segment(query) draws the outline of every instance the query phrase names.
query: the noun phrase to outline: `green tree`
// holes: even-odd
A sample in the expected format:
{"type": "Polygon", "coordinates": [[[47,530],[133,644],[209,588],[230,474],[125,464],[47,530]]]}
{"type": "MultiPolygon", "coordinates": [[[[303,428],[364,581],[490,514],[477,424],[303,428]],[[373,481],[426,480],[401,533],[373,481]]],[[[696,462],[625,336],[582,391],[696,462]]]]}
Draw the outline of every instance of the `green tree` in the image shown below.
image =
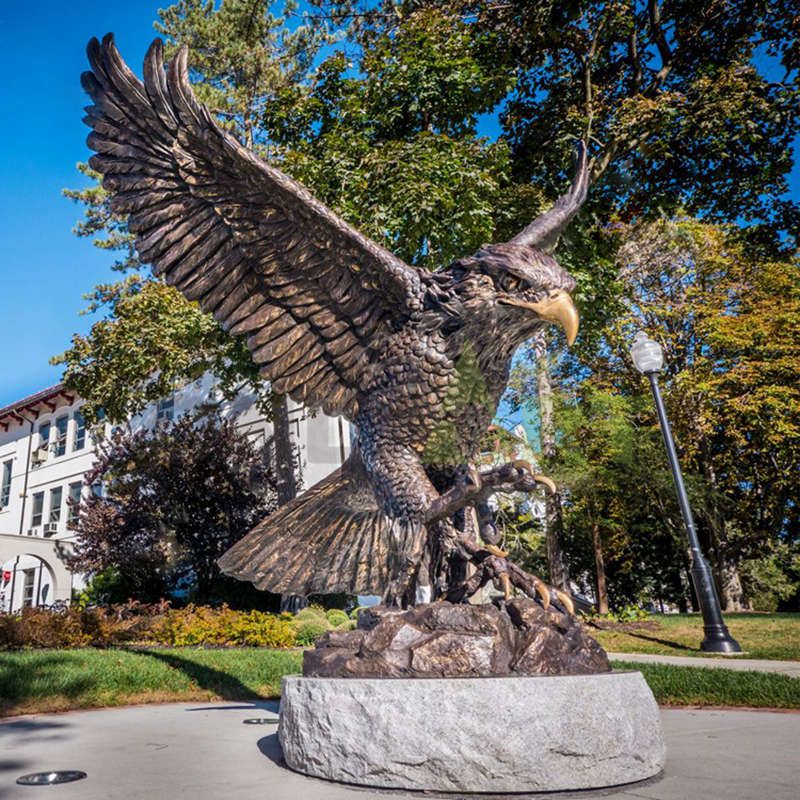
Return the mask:
{"type": "Polygon", "coordinates": [[[610,605],[619,607],[652,599],[680,603],[684,593],[685,541],[665,462],[659,451],[661,444],[657,430],[639,430],[638,420],[647,400],[641,396],[628,396],[595,385],[587,380],[575,397],[562,396],[558,416],[558,446],[553,465],[556,477],[564,488],[564,544],[569,554],[574,577],[580,581],[581,575],[593,575],[592,588],[598,613],[608,613],[610,605]]]}
{"type": "Polygon", "coordinates": [[[502,236],[516,212],[517,195],[531,191],[510,185],[508,146],[477,136],[477,118],[493,109],[510,88],[510,75],[483,62],[471,38],[469,25],[438,9],[427,9],[408,17],[400,28],[371,37],[368,47],[360,48],[356,65],[341,51],[325,59],[309,83],[288,87],[281,97],[266,109],[265,126],[285,149],[283,166],[350,222],[410,262],[437,267],[476,250],[482,243],[502,236]]]}
{"type": "Polygon", "coordinates": [[[793,162],[792,143],[798,131],[799,52],[797,45],[800,11],[796,0],[733,0],[717,6],[683,1],[586,2],[554,3],[549,0],[383,0],[316,0],[324,16],[349,24],[352,39],[366,49],[385,36],[396,36],[425,15],[437,12],[463,27],[473,53],[493,74],[506,74],[510,89],[501,113],[504,130],[511,144],[515,179],[534,182],[549,194],[563,182],[563,170],[571,161],[572,142],[579,136],[591,140],[594,156],[594,208],[604,217],[614,208],[631,217],[652,210],[672,212],[679,207],[714,214],[723,220],[739,218],[793,233],[798,228],[798,203],[784,196],[793,162]]]}
{"type": "MultiPolygon", "coordinates": [[[[799,529],[795,500],[800,482],[800,277],[796,258],[768,260],[741,242],[732,229],[685,218],[659,221],[620,230],[619,262],[628,300],[627,310],[605,332],[604,345],[591,365],[594,371],[589,381],[633,397],[641,392],[642,378],[632,370],[626,351],[635,329],[646,330],[664,345],[666,362],[664,380],[666,399],[684,466],[691,479],[692,500],[702,535],[710,551],[724,606],[733,610],[747,605],[739,567],[747,562],[769,557],[784,543],[797,547],[799,529]]],[[[652,413],[647,424],[656,427],[652,413]]]]}

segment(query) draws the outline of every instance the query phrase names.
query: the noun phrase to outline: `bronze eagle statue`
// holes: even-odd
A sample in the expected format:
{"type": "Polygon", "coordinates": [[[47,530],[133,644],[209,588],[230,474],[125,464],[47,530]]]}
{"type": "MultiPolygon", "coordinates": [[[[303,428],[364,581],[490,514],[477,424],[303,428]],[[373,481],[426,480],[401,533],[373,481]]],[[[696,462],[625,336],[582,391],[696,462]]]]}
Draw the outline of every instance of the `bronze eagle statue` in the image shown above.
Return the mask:
{"type": "Polygon", "coordinates": [[[551,599],[572,609],[569,598],[513,564],[501,549],[488,499],[495,491],[530,490],[549,481],[518,461],[481,472],[473,465],[507,383],[514,350],[550,323],[561,323],[570,345],[577,335],[578,315],[570,296],[576,282],[551,256],[560,234],[585,200],[589,179],[585,145],[580,144],[572,189],[509,242],[483,246],[477,253],[431,273],[408,264],[351,227],[298,183],[245,148],[195,99],[188,79],[187,50],[182,47],[164,68],[163,42],[155,40],[146,55],[143,82],[126,66],[109,35],[88,45],[90,68],[81,81],[94,103],[86,109],[92,168],[102,174],[113,212],[126,216],[141,260],[236,336],[245,335],[252,359],[275,390],[327,415],[344,415],[358,430],[349,458],[338,470],[264,520],[220,558],[221,570],[271,592],[380,594],[395,604],[436,599],[465,600],[490,580],[509,593],[514,586],[548,605],[551,599]]]}

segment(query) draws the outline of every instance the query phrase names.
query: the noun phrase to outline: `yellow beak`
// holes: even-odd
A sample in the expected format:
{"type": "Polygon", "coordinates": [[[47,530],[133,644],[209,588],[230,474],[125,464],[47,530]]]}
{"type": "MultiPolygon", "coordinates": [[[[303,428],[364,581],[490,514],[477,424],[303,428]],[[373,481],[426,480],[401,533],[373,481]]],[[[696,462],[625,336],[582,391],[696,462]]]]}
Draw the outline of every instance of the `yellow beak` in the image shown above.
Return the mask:
{"type": "Polygon", "coordinates": [[[542,300],[535,303],[526,302],[512,298],[502,298],[501,303],[514,305],[532,310],[541,318],[549,322],[560,324],[564,330],[568,344],[572,345],[577,337],[579,326],[579,314],[569,294],[563,290],[556,290],[542,300]]]}

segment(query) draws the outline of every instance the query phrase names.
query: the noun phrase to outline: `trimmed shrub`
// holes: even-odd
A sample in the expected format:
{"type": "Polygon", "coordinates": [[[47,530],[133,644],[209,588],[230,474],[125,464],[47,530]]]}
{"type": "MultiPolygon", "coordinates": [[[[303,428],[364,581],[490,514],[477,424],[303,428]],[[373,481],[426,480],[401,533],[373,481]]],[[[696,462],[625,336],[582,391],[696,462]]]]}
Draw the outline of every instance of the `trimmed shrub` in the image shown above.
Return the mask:
{"type": "Polygon", "coordinates": [[[321,619],[313,619],[299,622],[295,624],[296,638],[297,645],[305,647],[313,645],[320,636],[328,631],[332,628],[323,616],[321,619]]]}
{"type": "Polygon", "coordinates": [[[319,606],[313,605],[300,610],[297,614],[294,615],[294,620],[301,622],[310,621],[326,621],[326,613],[325,609],[319,606]]]}
{"type": "Polygon", "coordinates": [[[334,627],[342,627],[348,625],[350,621],[350,619],[346,613],[339,609],[331,609],[326,612],[326,618],[330,625],[334,627]]]}

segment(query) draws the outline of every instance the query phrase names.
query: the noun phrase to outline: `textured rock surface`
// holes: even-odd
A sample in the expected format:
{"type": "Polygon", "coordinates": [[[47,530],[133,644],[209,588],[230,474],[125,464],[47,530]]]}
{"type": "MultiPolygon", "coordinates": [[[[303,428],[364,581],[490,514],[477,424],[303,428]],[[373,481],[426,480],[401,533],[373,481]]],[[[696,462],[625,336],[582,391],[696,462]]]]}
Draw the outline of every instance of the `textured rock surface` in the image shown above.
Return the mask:
{"type": "Polygon", "coordinates": [[[627,672],[585,676],[555,676],[461,679],[344,679],[288,677],[283,682],[279,737],[287,765],[294,770],[322,778],[376,787],[459,792],[524,792],[597,788],[651,778],[664,767],[665,753],[657,705],[640,672],[627,672]]]}
{"type": "Polygon", "coordinates": [[[404,611],[379,607],[361,612],[358,630],[347,632],[331,632],[320,639],[315,648],[304,654],[303,675],[310,677],[491,677],[515,675],[572,675],[609,672],[610,665],[605,652],[574,618],[553,610],[545,611],[534,600],[514,598],[502,610],[492,605],[454,604],[439,602],[404,611]]]}

